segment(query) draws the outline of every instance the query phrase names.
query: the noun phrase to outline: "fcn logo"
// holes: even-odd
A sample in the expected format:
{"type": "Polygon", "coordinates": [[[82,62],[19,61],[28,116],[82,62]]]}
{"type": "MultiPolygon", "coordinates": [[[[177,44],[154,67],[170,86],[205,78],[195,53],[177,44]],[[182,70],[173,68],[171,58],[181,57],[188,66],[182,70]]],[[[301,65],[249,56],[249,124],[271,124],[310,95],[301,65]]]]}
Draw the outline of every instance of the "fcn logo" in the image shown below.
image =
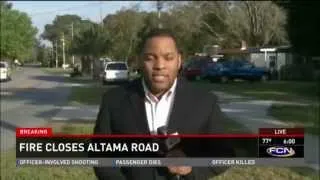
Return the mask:
{"type": "Polygon", "coordinates": [[[295,153],[294,149],[291,146],[290,148],[282,146],[274,146],[276,147],[271,147],[266,150],[269,155],[276,157],[290,157],[294,155],[295,153]]]}

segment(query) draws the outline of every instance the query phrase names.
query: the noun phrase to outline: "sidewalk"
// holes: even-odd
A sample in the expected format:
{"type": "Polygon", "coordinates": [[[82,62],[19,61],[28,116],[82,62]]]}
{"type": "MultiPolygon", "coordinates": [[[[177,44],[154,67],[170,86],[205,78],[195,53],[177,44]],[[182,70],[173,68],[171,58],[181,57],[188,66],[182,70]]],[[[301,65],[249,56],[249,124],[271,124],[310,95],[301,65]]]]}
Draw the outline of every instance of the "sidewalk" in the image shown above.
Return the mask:
{"type": "Polygon", "coordinates": [[[94,121],[96,120],[99,108],[99,106],[93,105],[81,105],[76,106],[67,106],[59,107],[60,109],[60,111],[56,114],[57,115],[50,120],[55,121],[71,121],[76,120],[80,122],[82,121],[86,121],[90,120],[94,121]]]}
{"type": "MultiPolygon", "coordinates": [[[[268,108],[273,104],[293,104],[306,105],[306,104],[287,102],[260,100],[255,100],[251,98],[235,95],[228,94],[223,92],[213,92],[218,96],[221,108],[221,109],[227,116],[236,121],[242,124],[247,128],[254,133],[258,133],[258,128],[267,128],[292,127],[292,125],[278,120],[273,117],[268,115],[267,112],[268,108]]],[[[77,122],[88,121],[95,121],[97,117],[99,105],[94,106],[90,105],[83,105],[81,106],[68,106],[62,107],[60,111],[52,120],[57,121],[72,121],[77,120],[77,122]]],[[[305,159],[308,166],[314,169],[320,169],[319,164],[319,137],[317,136],[306,134],[305,137],[305,159]]]]}

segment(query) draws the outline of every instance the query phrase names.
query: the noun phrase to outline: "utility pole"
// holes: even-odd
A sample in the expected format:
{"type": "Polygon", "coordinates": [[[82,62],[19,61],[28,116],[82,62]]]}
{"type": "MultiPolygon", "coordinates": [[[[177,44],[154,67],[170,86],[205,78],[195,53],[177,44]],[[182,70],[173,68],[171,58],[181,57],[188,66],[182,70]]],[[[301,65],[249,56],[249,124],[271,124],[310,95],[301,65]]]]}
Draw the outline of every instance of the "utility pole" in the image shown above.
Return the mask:
{"type": "MultiPolygon", "coordinates": [[[[73,42],[74,38],[74,28],[73,24],[74,26],[73,21],[71,25],[72,39],[72,44],[74,44],[74,40],[73,42]]],[[[72,55],[72,64],[74,67],[75,62],[74,55],[72,55]]]]}
{"type": "Polygon", "coordinates": [[[56,62],[56,68],[58,68],[58,44],[56,39],[55,42],[55,46],[56,56],[55,58],[56,62]]]}
{"type": "Polygon", "coordinates": [[[64,33],[62,35],[62,40],[61,38],[62,43],[63,53],[63,65],[62,65],[65,70],[65,46],[64,33]]]}
{"type": "Polygon", "coordinates": [[[102,28],[103,26],[104,22],[103,24],[102,11],[102,1],[100,1],[100,20],[102,28]]]}
{"type": "Polygon", "coordinates": [[[163,2],[161,1],[157,1],[157,5],[158,17],[158,28],[162,28],[161,19],[161,10],[163,7],[163,2]]]}
{"type": "Polygon", "coordinates": [[[52,45],[50,57],[50,62],[48,66],[48,67],[52,67],[52,64],[54,60],[54,47],[52,43],[52,45]]]}

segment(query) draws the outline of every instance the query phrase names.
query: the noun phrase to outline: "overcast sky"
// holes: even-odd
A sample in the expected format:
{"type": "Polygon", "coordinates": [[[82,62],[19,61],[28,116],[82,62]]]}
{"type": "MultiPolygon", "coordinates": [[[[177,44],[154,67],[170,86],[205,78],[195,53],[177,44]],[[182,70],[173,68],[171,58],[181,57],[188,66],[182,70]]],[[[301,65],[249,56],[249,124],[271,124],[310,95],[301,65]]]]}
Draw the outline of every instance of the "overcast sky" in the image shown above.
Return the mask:
{"type": "Polygon", "coordinates": [[[9,1],[13,4],[13,8],[27,13],[32,19],[33,24],[38,28],[38,36],[42,33],[46,24],[51,24],[56,16],[57,15],[70,14],[74,14],[78,15],[84,19],[89,19],[95,22],[101,22],[100,11],[103,19],[107,14],[112,14],[119,10],[123,7],[129,7],[135,4],[140,4],[141,10],[152,11],[156,10],[154,2],[142,1],[9,1]]]}

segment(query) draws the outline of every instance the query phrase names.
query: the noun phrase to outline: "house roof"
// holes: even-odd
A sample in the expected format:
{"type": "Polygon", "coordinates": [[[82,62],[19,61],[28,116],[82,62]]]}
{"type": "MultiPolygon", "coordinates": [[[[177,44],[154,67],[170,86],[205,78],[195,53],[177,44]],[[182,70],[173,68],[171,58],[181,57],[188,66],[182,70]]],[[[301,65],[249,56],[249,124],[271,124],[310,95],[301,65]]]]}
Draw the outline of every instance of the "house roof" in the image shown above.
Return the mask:
{"type": "Polygon", "coordinates": [[[260,50],[263,49],[274,49],[278,52],[288,52],[292,49],[291,48],[290,46],[267,46],[263,47],[248,47],[247,49],[243,50],[239,48],[235,48],[223,49],[219,50],[219,54],[241,54],[258,53],[264,53],[260,50]]]}
{"type": "Polygon", "coordinates": [[[218,51],[220,55],[221,54],[247,54],[249,53],[248,50],[244,50],[237,48],[232,48],[228,49],[222,49],[218,51]]]}

